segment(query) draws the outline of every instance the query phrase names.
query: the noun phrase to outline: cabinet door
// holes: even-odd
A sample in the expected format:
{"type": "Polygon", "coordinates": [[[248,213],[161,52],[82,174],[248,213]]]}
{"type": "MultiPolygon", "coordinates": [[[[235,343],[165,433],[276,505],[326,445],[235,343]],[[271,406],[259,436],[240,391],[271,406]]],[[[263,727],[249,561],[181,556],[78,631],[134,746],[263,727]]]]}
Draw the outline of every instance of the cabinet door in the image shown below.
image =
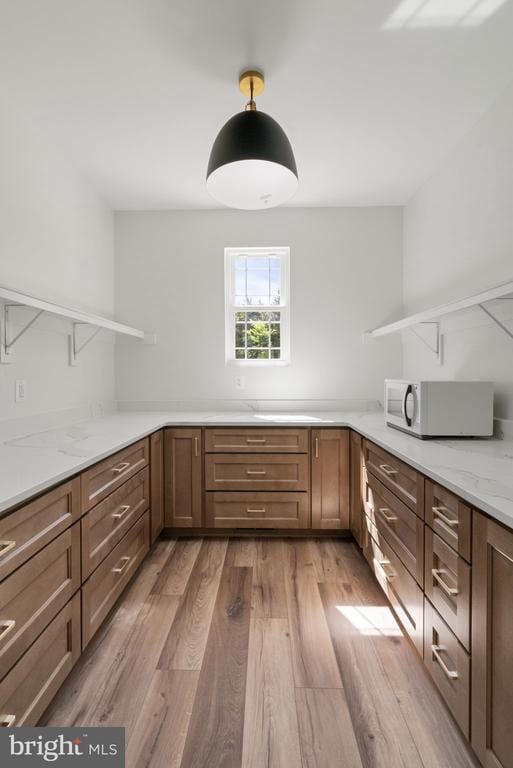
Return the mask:
{"type": "Polygon", "coordinates": [[[151,523],[150,538],[150,545],[154,542],[164,527],[164,454],[163,433],[160,431],[151,435],[150,440],[150,516],[151,523]]]}
{"type": "Polygon", "coordinates": [[[473,748],[485,768],[513,768],[513,709],[512,700],[513,680],[513,615],[512,606],[513,584],[513,532],[478,512],[473,512],[473,588],[472,611],[472,719],[471,728],[473,748]]]}
{"type": "Polygon", "coordinates": [[[358,544],[362,547],[362,522],[363,506],[362,483],[362,437],[355,432],[351,432],[351,444],[350,459],[351,463],[350,484],[350,529],[358,544]]]}
{"type": "Polygon", "coordinates": [[[172,527],[200,527],[202,523],[202,434],[201,429],[180,428],[166,429],[165,438],[165,525],[172,527]]]}
{"type": "Polygon", "coordinates": [[[350,483],[349,436],[349,429],[314,429],[312,433],[312,529],[349,529],[349,487],[350,483]]]}

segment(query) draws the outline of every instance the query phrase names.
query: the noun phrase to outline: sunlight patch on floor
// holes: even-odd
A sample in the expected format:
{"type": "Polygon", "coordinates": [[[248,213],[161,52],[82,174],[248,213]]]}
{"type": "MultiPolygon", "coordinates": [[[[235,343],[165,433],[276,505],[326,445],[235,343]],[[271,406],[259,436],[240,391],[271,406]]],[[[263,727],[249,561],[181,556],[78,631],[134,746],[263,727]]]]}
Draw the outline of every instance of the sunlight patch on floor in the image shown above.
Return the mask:
{"type": "Polygon", "coordinates": [[[337,605],[337,609],[362,635],[369,636],[384,636],[389,637],[402,636],[402,633],[390,609],[385,606],[347,606],[337,605]]]}

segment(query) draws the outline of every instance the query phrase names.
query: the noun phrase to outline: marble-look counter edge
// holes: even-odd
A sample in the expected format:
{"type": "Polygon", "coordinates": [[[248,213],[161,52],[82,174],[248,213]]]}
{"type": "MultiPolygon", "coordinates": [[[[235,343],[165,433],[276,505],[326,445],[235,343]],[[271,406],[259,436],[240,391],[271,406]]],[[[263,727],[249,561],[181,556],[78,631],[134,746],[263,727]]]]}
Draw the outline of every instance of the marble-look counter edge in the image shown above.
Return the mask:
{"type": "MultiPolygon", "coordinates": [[[[451,441],[442,440],[423,442],[385,426],[382,414],[368,413],[327,414],[323,413],[312,413],[313,421],[304,423],[291,420],[267,421],[263,422],[251,414],[232,413],[224,415],[166,413],[137,413],[123,412],[92,422],[84,422],[75,426],[93,429],[93,439],[99,437],[94,435],[94,428],[103,427],[99,431],[106,444],[83,457],[78,457],[55,452],[56,463],[61,463],[60,469],[52,468],[32,483],[27,477],[27,484],[14,492],[3,495],[0,487],[0,517],[40,494],[82,472],[99,461],[162,428],[175,426],[246,427],[250,426],[269,427],[346,427],[351,428],[459,496],[471,505],[513,529],[513,484],[506,489],[512,496],[498,496],[500,503],[495,504],[482,493],[474,492],[470,486],[483,479],[460,467],[444,467],[443,463],[425,462],[414,456],[415,452],[427,452],[426,445],[447,453],[449,448],[457,452],[459,459],[464,455],[485,458],[488,462],[496,460],[492,451],[483,449],[504,446],[503,458],[511,462],[511,475],[513,479],[513,454],[507,453],[504,441],[473,441],[469,440],[451,441]],[[451,476],[451,471],[467,473],[470,482],[465,484],[451,476]],[[109,432],[109,425],[111,436],[105,439],[105,432],[109,432]]],[[[0,444],[0,455],[5,469],[12,461],[15,455],[36,460],[38,451],[44,451],[44,447],[20,449],[12,445],[15,440],[0,444]]],[[[500,478],[485,477],[487,483],[500,482],[500,478]]]]}

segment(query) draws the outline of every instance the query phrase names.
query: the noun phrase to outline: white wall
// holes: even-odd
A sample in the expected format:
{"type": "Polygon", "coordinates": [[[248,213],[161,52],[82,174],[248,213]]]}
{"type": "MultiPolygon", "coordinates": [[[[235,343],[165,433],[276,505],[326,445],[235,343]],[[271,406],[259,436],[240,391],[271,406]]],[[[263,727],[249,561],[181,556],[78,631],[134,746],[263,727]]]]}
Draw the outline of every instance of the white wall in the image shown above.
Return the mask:
{"type": "MultiPolygon", "coordinates": [[[[513,279],[513,85],[511,85],[436,172],[409,202],[404,211],[404,303],[407,311],[414,311],[474,292],[513,279]]],[[[496,416],[513,420],[513,340],[490,322],[479,309],[445,321],[445,362],[441,368],[426,349],[412,338],[404,337],[404,372],[407,377],[479,378],[496,380],[496,416]]],[[[506,321],[513,320],[513,300],[494,308],[506,321]]]]}
{"type": "MultiPolygon", "coordinates": [[[[3,102],[4,108],[0,123],[0,284],[65,304],[108,314],[113,312],[113,216],[75,169],[70,166],[48,138],[30,126],[28,118],[3,102]]],[[[82,364],[75,368],[68,367],[67,334],[71,327],[67,321],[48,318],[39,319],[13,350],[14,363],[0,366],[0,420],[114,400],[114,366],[113,339],[100,337],[84,351],[82,364]],[[27,400],[23,403],[14,403],[14,381],[21,378],[27,380],[27,400]]],[[[32,314],[27,310],[24,314],[28,319],[32,314]]]]}
{"type": "Polygon", "coordinates": [[[282,209],[260,212],[212,211],[183,212],[117,213],[115,221],[116,247],[116,312],[119,317],[158,334],[157,346],[117,345],[117,397],[120,402],[210,399],[306,399],[311,398],[382,399],[383,378],[401,374],[401,344],[362,345],[362,331],[401,313],[402,214],[399,208],[334,208],[330,209],[282,209]],[[224,335],[224,247],[229,246],[267,246],[289,245],[291,249],[291,365],[283,367],[253,369],[225,364],[224,335]],[[235,377],[240,373],[246,376],[246,390],[242,392],[235,389],[235,377]]]}

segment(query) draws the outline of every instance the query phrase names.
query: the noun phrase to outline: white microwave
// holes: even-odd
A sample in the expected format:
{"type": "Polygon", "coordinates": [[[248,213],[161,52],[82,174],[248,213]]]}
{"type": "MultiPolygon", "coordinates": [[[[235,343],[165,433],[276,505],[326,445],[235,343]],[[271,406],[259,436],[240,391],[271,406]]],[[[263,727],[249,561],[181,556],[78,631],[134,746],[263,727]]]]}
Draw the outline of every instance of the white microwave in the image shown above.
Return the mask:
{"type": "Polygon", "coordinates": [[[473,381],[421,381],[385,380],[384,405],[386,423],[390,426],[415,435],[421,438],[440,437],[487,437],[493,435],[493,382],[473,381]]]}

